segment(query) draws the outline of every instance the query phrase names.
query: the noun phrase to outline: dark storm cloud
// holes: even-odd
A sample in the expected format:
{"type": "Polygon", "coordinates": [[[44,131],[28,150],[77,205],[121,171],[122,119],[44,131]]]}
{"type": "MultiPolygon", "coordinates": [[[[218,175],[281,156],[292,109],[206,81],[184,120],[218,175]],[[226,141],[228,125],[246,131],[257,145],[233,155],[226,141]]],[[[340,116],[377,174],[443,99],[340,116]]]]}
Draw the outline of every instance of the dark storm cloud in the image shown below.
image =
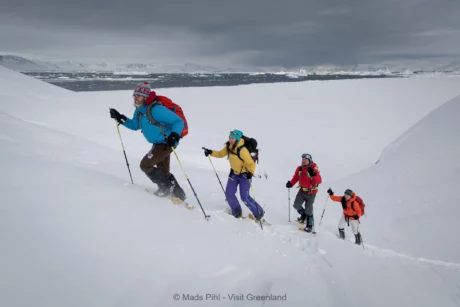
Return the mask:
{"type": "Polygon", "coordinates": [[[54,57],[96,59],[102,58],[117,61],[161,61],[215,63],[240,63],[262,66],[279,66],[292,67],[304,65],[368,63],[391,59],[406,59],[460,55],[460,2],[449,0],[346,0],[298,0],[237,0],[233,1],[201,0],[190,1],[98,0],[61,1],[55,0],[19,1],[3,4],[0,13],[0,52],[14,52],[48,54],[54,57]]]}

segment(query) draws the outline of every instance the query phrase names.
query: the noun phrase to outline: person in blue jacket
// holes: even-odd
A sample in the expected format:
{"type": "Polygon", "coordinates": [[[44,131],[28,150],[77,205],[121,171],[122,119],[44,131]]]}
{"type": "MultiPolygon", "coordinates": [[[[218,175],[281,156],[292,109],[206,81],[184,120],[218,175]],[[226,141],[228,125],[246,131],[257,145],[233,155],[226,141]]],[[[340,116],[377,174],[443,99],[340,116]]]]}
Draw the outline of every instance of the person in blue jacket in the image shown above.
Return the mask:
{"type": "Polygon", "coordinates": [[[185,193],[178,183],[174,176],[170,171],[170,155],[172,152],[172,147],[176,148],[179,143],[181,133],[184,127],[184,121],[177,114],[160,104],[150,108],[148,107],[151,103],[155,103],[156,93],[150,89],[150,85],[146,82],[138,85],[134,90],[133,97],[135,106],[135,110],[132,119],[128,118],[114,109],[110,109],[110,116],[120,124],[131,130],[141,130],[147,141],[152,144],[150,151],[144,156],[140,163],[140,168],[153,183],[157,184],[159,188],[154,194],[163,197],[171,195],[185,201],[185,193]],[[151,119],[147,112],[151,111],[151,119]],[[157,124],[151,122],[152,117],[157,124]]]}

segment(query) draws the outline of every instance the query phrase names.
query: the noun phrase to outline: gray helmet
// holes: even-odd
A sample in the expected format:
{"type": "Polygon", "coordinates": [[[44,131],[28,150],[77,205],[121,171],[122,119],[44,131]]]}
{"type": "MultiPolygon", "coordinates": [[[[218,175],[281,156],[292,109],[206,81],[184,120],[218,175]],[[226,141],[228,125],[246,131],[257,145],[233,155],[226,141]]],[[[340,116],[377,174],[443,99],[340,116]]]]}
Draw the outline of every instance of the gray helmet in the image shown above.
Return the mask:
{"type": "Polygon", "coordinates": [[[353,191],[350,189],[346,189],[344,193],[345,194],[351,196],[353,196],[353,191]]]}
{"type": "Polygon", "coordinates": [[[307,153],[304,153],[304,155],[303,153],[301,157],[303,158],[307,158],[306,159],[310,160],[310,162],[313,162],[313,160],[311,155],[307,153]]]}

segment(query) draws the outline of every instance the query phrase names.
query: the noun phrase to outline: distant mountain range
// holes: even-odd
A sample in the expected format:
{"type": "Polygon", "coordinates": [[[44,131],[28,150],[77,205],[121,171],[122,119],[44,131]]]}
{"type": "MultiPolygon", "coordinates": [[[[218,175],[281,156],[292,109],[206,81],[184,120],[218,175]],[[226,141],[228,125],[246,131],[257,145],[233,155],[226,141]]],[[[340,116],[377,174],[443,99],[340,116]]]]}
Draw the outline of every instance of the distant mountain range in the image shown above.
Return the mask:
{"type": "Polygon", "coordinates": [[[139,73],[193,73],[206,72],[210,73],[225,72],[234,72],[241,71],[241,69],[230,68],[226,69],[220,69],[215,67],[192,64],[167,65],[143,63],[119,64],[109,64],[103,63],[93,64],[89,64],[72,61],[49,62],[41,61],[33,61],[19,56],[9,55],[0,55],[0,65],[13,70],[21,72],[109,72],[128,73],[132,74],[139,73]]]}
{"type": "Polygon", "coordinates": [[[411,63],[402,63],[394,62],[386,64],[362,64],[350,66],[325,66],[303,67],[293,70],[289,70],[277,67],[275,68],[217,68],[212,66],[208,66],[193,64],[158,64],[142,63],[120,64],[108,64],[104,63],[96,64],[88,64],[72,61],[49,62],[30,60],[19,56],[9,55],[0,55],[0,65],[19,72],[112,72],[116,74],[138,74],[161,73],[229,73],[233,72],[250,73],[273,73],[294,75],[329,74],[384,75],[410,75],[418,73],[429,73],[460,74],[460,59],[454,60],[447,63],[429,63],[422,61],[411,61],[411,63]]]}

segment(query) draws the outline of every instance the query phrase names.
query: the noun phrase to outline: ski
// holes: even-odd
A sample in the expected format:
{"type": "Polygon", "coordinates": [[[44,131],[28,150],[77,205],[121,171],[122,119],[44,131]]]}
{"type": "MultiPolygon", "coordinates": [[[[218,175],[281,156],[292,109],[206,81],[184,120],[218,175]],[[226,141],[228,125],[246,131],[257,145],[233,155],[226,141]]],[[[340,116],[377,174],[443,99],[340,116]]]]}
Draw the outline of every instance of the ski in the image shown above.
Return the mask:
{"type": "Polygon", "coordinates": [[[272,226],[272,224],[268,222],[267,222],[265,218],[262,218],[261,221],[258,221],[251,212],[250,214],[249,212],[248,217],[249,218],[257,223],[263,222],[262,223],[262,225],[271,226],[272,226]]]}
{"type": "MultiPolygon", "coordinates": [[[[258,221],[257,221],[252,213],[249,213],[248,216],[241,215],[240,217],[234,218],[244,220],[249,219],[257,223],[261,223],[258,221]]],[[[271,226],[272,226],[272,224],[267,222],[263,217],[262,221],[262,225],[271,226]]],[[[235,217],[230,213],[226,213],[228,214],[233,217],[235,217]]]]}
{"type": "Polygon", "coordinates": [[[297,229],[303,232],[315,234],[318,232],[312,230],[311,232],[306,231],[305,228],[300,227],[297,229]]]}
{"type": "MultiPolygon", "coordinates": [[[[183,201],[179,198],[171,196],[163,197],[157,196],[157,197],[161,198],[165,198],[169,200],[174,204],[176,205],[180,205],[183,204],[185,209],[191,210],[195,209],[195,206],[193,205],[188,204],[186,201],[183,201]]],[[[152,195],[156,196],[153,191],[150,189],[145,189],[146,192],[152,195]]]]}

